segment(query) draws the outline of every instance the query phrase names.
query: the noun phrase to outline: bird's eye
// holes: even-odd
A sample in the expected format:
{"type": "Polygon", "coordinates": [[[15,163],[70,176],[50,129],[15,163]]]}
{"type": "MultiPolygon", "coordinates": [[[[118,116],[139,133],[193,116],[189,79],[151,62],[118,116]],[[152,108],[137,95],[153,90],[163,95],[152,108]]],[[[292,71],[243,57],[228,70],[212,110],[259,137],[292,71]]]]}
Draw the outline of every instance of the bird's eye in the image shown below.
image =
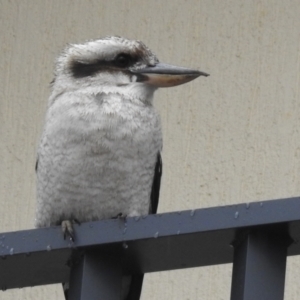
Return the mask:
{"type": "Polygon", "coordinates": [[[130,55],[126,54],[120,54],[115,58],[114,62],[116,66],[121,68],[125,68],[129,66],[132,60],[130,55]]]}

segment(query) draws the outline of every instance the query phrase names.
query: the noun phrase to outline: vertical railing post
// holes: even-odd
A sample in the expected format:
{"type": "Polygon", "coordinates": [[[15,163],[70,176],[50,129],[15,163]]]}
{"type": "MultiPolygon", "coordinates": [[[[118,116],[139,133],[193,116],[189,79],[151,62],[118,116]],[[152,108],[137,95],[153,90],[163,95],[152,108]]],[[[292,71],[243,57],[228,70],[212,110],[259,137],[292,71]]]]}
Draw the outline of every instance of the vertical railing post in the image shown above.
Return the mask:
{"type": "Polygon", "coordinates": [[[69,291],[68,296],[68,300],[121,300],[122,270],[120,256],[115,253],[109,253],[96,250],[86,250],[82,256],[76,260],[75,259],[71,270],[69,291]]]}
{"type": "Polygon", "coordinates": [[[234,243],[234,255],[231,294],[231,300],[284,300],[284,290],[286,263],[287,249],[291,241],[283,228],[279,228],[261,228],[251,229],[239,235],[234,243]]]}

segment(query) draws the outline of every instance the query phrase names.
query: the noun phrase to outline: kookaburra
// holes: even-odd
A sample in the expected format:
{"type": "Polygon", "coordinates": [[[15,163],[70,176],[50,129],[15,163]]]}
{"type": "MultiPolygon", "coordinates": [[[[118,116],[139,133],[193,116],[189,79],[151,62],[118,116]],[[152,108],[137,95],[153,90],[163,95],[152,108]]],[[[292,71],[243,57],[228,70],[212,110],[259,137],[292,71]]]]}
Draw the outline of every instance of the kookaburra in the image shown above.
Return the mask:
{"type": "MultiPolygon", "coordinates": [[[[62,225],[64,234],[74,238],[72,221],[84,222],[112,218],[117,216],[130,217],[156,213],[158,202],[161,172],[161,163],[162,137],[160,119],[153,105],[153,94],[158,87],[171,87],[188,82],[201,75],[209,75],[199,71],[160,63],[156,57],[142,42],[118,37],[108,37],[68,46],[57,59],[54,78],[44,128],[38,150],[37,169],[37,203],[35,227],[43,227],[62,225]]],[[[135,299],[134,293],[139,294],[141,287],[135,287],[133,279],[131,286],[123,291],[123,299],[135,299]]]]}

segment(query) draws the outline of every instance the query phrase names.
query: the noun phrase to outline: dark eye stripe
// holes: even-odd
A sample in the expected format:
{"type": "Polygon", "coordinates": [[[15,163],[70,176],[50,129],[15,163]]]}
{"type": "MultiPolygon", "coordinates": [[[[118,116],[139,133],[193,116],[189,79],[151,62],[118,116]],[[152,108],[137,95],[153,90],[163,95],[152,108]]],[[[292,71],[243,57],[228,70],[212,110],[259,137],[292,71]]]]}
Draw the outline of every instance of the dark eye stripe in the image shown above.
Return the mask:
{"type": "Polygon", "coordinates": [[[100,61],[96,61],[92,63],[84,63],[77,61],[73,61],[70,66],[70,70],[74,78],[81,78],[86,77],[93,76],[102,71],[108,71],[110,72],[123,70],[124,72],[129,67],[136,63],[138,59],[134,58],[127,54],[122,54],[122,59],[124,58],[123,57],[127,60],[126,63],[120,63],[120,55],[117,56],[115,60],[109,61],[102,60],[100,61]]]}
{"type": "Polygon", "coordinates": [[[76,78],[80,78],[84,77],[93,76],[98,73],[105,70],[108,70],[111,64],[111,62],[103,60],[101,61],[97,61],[93,63],[86,64],[78,61],[73,61],[70,67],[71,72],[74,77],[76,78]]]}

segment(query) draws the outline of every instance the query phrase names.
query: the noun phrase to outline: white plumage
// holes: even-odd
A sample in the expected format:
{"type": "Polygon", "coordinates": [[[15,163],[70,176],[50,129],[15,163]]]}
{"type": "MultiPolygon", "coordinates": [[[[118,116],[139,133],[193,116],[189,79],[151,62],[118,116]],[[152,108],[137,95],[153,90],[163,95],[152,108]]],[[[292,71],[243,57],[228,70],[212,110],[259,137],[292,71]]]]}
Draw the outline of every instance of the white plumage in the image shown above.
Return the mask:
{"type": "MultiPolygon", "coordinates": [[[[105,38],[67,47],[57,60],[54,79],[43,132],[38,150],[37,173],[37,203],[35,227],[44,227],[62,224],[63,231],[73,237],[71,222],[75,220],[81,222],[111,218],[118,216],[138,216],[156,212],[159,193],[160,179],[160,154],[162,148],[162,141],[160,119],[153,105],[153,93],[159,87],[173,86],[187,82],[206,73],[159,63],[158,59],[142,42],[116,37],[105,38]]],[[[123,277],[122,299],[139,299],[143,277],[143,274],[130,277],[123,277]]]]}
{"type": "MultiPolygon", "coordinates": [[[[162,145],[161,129],[159,117],[152,104],[153,93],[156,87],[132,81],[127,74],[106,69],[93,76],[74,78],[70,69],[71,65],[74,61],[93,63],[102,59],[109,59],[120,53],[131,51],[145,46],[141,43],[114,37],[112,38],[93,41],[80,45],[73,45],[66,49],[58,59],[55,77],[49,102],[45,125],[38,151],[37,186],[38,201],[36,215],[36,226],[41,227],[59,224],[63,220],[76,219],[81,222],[115,217],[120,213],[127,216],[132,216],[148,214],[150,195],[157,154],[161,151],[162,145]]],[[[148,49],[144,48],[149,55],[143,58],[146,63],[155,63],[156,59],[148,49]]]]}

